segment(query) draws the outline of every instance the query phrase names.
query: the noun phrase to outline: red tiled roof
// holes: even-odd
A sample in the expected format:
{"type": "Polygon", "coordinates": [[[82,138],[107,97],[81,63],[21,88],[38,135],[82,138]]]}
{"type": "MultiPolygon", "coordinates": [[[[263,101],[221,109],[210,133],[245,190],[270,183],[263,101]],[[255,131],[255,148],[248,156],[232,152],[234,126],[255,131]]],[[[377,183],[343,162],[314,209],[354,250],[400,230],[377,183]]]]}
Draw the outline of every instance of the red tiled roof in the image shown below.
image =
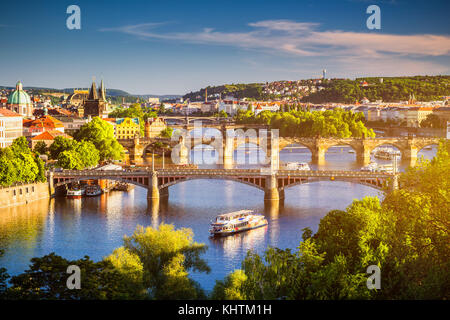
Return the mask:
{"type": "Polygon", "coordinates": [[[15,112],[5,108],[0,108],[0,114],[1,116],[10,117],[17,117],[21,116],[21,115],[15,112]]]}
{"type": "Polygon", "coordinates": [[[58,136],[62,136],[66,138],[72,139],[72,137],[68,135],[57,130],[49,130],[51,131],[46,131],[32,138],[31,140],[53,140],[58,136]]]}

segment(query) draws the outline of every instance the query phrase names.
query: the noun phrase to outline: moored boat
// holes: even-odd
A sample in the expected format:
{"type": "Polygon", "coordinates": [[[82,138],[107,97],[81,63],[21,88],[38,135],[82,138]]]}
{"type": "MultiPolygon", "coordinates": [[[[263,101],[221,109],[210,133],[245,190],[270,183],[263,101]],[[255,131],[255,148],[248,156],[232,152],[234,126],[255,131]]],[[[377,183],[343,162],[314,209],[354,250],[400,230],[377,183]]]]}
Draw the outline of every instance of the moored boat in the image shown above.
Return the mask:
{"type": "Polygon", "coordinates": [[[379,148],[375,151],[374,156],[376,158],[386,160],[390,160],[394,159],[395,156],[400,156],[400,152],[391,148],[379,148]]]}
{"type": "Polygon", "coordinates": [[[241,210],[234,212],[218,215],[215,220],[215,221],[211,223],[211,227],[209,231],[212,236],[223,236],[245,231],[265,226],[269,223],[262,214],[256,214],[251,210],[241,210]]]}
{"type": "Polygon", "coordinates": [[[86,187],[86,191],[85,192],[86,196],[97,196],[102,194],[102,189],[97,185],[90,185],[86,187]]]}
{"type": "Polygon", "coordinates": [[[85,192],[83,189],[79,188],[74,188],[67,190],[66,196],[70,199],[81,199],[85,192]]]}

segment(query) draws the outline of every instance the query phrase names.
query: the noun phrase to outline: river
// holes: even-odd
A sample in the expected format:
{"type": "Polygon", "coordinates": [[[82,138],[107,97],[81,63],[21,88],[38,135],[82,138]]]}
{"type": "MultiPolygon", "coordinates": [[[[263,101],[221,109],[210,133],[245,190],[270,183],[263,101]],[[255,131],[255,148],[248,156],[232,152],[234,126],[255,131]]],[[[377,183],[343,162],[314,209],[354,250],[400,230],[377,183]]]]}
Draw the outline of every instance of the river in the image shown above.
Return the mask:
{"type": "MultiPolygon", "coordinates": [[[[123,236],[132,234],[137,225],[148,226],[156,226],[161,223],[173,224],[178,228],[186,227],[193,229],[195,241],[206,244],[208,248],[203,257],[212,269],[210,274],[191,273],[192,278],[200,283],[205,290],[212,290],[216,280],[223,279],[227,274],[240,266],[248,250],[253,250],[261,254],[269,246],[295,249],[300,243],[302,228],[309,227],[315,232],[318,227],[320,219],[332,209],[344,209],[355,199],[360,199],[366,196],[382,196],[379,191],[366,186],[344,182],[318,182],[296,186],[286,190],[284,206],[277,208],[264,208],[263,192],[257,189],[237,182],[217,180],[193,180],[180,183],[171,187],[169,201],[160,207],[159,212],[152,212],[147,203],[147,191],[139,186],[128,192],[114,191],[97,197],[72,200],[60,197],[49,200],[38,201],[25,206],[3,209],[0,213],[0,248],[5,250],[4,256],[0,258],[0,266],[6,267],[9,273],[13,275],[23,272],[29,266],[31,257],[39,257],[52,252],[69,259],[77,259],[87,255],[96,261],[109,254],[116,248],[122,245],[123,236]],[[253,209],[266,215],[269,225],[263,228],[219,239],[211,239],[208,234],[209,222],[218,214],[240,209],[253,209]]],[[[349,153],[350,148],[343,146],[330,148],[327,153],[325,163],[312,169],[346,169],[357,170],[360,166],[355,162],[355,153],[349,153]]],[[[303,148],[286,148],[279,153],[281,161],[310,161],[310,152],[303,148]]],[[[437,151],[434,145],[432,150],[422,150],[419,154],[431,159],[437,151]]],[[[191,152],[197,163],[207,151],[197,149],[191,152]]],[[[251,149],[242,156],[250,159],[258,154],[258,150],[251,149]]],[[[406,164],[400,163],[400,169],[404,169],[406,164]]],[[[240,165],[246,168],[253,165],[240,165]]]]}

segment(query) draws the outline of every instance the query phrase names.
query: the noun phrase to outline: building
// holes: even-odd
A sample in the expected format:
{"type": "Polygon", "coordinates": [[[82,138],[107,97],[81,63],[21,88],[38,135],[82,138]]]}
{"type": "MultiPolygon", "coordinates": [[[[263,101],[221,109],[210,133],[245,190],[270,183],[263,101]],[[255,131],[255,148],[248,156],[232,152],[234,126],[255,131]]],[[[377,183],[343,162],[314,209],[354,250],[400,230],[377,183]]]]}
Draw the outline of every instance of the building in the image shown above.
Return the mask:
{"type": "Polygon", "coordinates": [[[108,113],[107,109],[106,92],[103,81],[102,79],[99,90],[97,91],[96,85],[94,81],[93,81],[90,89],[89,94],[82,107],[83,111],[82,112],[84,117],[92,116],[93,117],[97,116],[101,118],[106,118],[108,113]]]}
{"type": "Polygon", "coordinates": [[[423,107],[417,106],[419,107],[410,107],[406,110],[405,115],[406,126],[409,127],[416,127],[416,128],[420,127],[421,122],[426,119],[429,114],[433,113],[433,108],[431,107],[423,107]]]}
{"type": "Polygon", "coordinates": [[[136,136],[140,136],[140,123],[138,118],[130,118],[126,117],[128,118],[116,118],[115,123],[116,123],[115,128],[115,137],[118,139],[132,139],[136,137],[136,136]]]}
{"type": "Polygon", "coordinates": [[[157,97],[149,97],[148,99],[148,103],[153,104],[158,104],[160,103],[160,99],[157,97]]]}
{"type": "Polygon", "coordinates": [[[34,149],[34,148],[38,142],[43,141],[46,145],[48,147],[53,143],[55,138],[59,136],[66,137],[64,138],[72,139],[72,137],[60,131],[56,130],[50,130],[42,133],[31,138],[31,148],[34,149]]]}
{"type": "Polygon", "coordinates": [[[23,135],[29,139],[46,131],[55,130],[59,131],[64,134],[64,124],[59,120],[49,115],[45,115],[45,116],[38,118],[34,120],[28,119],[23,119],[23,135]]]}
{"type": "Polygon", "coordinates": [[[22,128],[22,121],[23,117],[19,114],[13,111],[4,108],[0,108],[0,148],[4,148],[9,146],[12,144],[13,140],[17,138],[22,136],[23,129],[22,128]]]}
{"type": "Polygon", "coordinates": [[[25,117],[33,117],[33,105],[31,101],[30,97],[23,89],[22,83],[19,80],[16,85],[16,89],[9,95],[6,106],[9,110],[13,111],[25,117]]]}
{"type": "Polygon", "coordinates": [[[89,122],[89,119],[85,119],[78,117],[69,117],[61,116],[63,117],[58,117],[58,120],[61,121],[64,127],[64,132],[70,135],[74,135],[76,131],[77,131],[85,124],[89,122]]]}
{"type": "Polygon", "coordinates": [[[161,131],[165,130],[167,127],[165,120],[161,118],[148,118],[145,124],[145,137],[148,138],[152,138],[156,137],[160,135],[161,131]]]}

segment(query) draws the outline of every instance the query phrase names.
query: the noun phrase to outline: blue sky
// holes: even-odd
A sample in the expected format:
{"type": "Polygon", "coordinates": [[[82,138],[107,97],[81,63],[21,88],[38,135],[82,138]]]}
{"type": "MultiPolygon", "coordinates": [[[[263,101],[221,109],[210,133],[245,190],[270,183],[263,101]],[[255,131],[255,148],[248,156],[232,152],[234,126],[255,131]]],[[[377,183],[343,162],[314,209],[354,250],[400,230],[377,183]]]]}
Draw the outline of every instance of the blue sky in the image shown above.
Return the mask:
{"type": "Polygon", "coordinates": [[[0,34],[1,38],[0,63],[0,85],[13,85],[20,79],[25,86],[66,87],[88,87],[93,75],[98,79],[103,78],[107,87],[121,89],[136,94],[181,94],[207,86],[228,83],[292,80],[317,77],[325,67],[328,77],[384,76],[428,74],[450,74],[450,1],[429,0],[425,1],[395,0],[375,1],[356,0],[236,1],[132,1],[91,1],[10,1],[1,4],[0,34]],[[66,25],[66,8],[73,3],[81,8],[81,30],[67,30],[66,25]],[[366,7],[376,3],[381,9],[381,30],[369,30],[366,26],[366,7]]]}

